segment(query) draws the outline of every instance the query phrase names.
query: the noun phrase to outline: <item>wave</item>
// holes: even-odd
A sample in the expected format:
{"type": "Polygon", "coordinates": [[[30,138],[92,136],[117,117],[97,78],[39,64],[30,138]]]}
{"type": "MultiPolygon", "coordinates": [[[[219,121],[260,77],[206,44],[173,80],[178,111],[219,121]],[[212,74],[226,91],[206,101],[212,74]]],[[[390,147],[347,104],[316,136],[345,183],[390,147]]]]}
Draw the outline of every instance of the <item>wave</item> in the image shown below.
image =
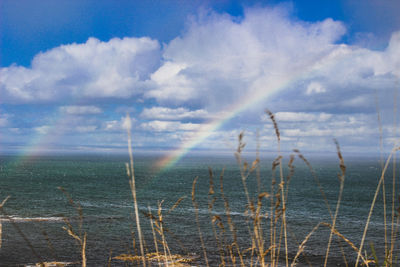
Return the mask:
{"type": "Polygon", "coordinates": [[[34,222],[51,221],[62,221],[66,218],[64,217],[25,217],[13,216],[9,216],[7,217],[0,217],[0,222],[11,222],[9,221],[16,222],[34,222]]]}
{"type": "MultiPolygon", "coordinates": [[[[201,208],[197,210],[198,213],[202,215],[209,215],[226,216],[227,214],[228,213],[224,210],[214,210],[210,211],[207,209],[201,209],[201,208]]],[[[254,216],[255,215],[250,212],[246,213],[247,212],[234,211],[230,210],[229,215],[235,217],[233,216],[249,218],[253,218],[254,216]]],[[[184,209],[180,208],[181,209],[178,208],[174,210],[177,212],[180,212],[192,214],[195,214],[196,210],[193,208],[188,208],[184,209]]],[[[268,218],[268,217],[265,213],[260,213],[259,216],[261,218],[268,218]]]]}

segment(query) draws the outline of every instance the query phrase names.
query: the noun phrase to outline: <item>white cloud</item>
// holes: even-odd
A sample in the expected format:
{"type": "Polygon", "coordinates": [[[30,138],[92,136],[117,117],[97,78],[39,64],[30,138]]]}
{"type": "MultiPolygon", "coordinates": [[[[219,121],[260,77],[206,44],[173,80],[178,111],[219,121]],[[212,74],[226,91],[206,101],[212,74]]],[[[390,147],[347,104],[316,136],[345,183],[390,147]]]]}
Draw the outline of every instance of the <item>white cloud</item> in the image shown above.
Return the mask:
{"type": "Polygon", "coordinates": [[[296,102],[291,106],[322,111],[334,107],[339,111],[346,110],[350,107],[357,109],[370,107],[374,100],[367,102],[375,90],[381,91],[395,88],[400,72],[400,33],[394,33],[387,48],[382,51],[375,51],[359,47],[336,43],[346,31],[342,23],[328,19],[321,22],[307,23],[292,20],[282,9],[248,9],[240,22],[226,15],[207,15],[194,21],[183,35],[175,39],[167,46],[163,55],[166,62],[152,77],[155,87],[148,90],[145,96],[156,98],[159,103],[195,103],[210,111],[218,111],[234,106],[246,105],[252,109],[263,110],[268,103],[268,97],[275,94],[285,93],[284,103],[296,102]],[[286,93],[284,89],[291,90],[292,94],[286,93]]]}
{"type": "Polygon", "coordinates": [[[308,125],[307,129],[287,129],[283,130],[283,135],[289,136],[292,137],[317,137],[324,136],[334,138],[332,137],[351,136],[356,136],[362,134],[366,134],[370,132],[371,132],[371,130],[365,127],[353,128],[331,129],[312,128],[308,125]]]}
{"type": "Polygon", "coordinates": [[[172,93],[174,95],[173,102],[181,102],[196,97],[196,92],[194,87],[193,87],[191,79],[180,73],[187,67],[183,64],[167,62],[162,66],[154,73],[151,76],[152,81],[155,83],[156,89],[151,90],[146,93],[146,96],[155,98],[159,100],[169,99],[172,93]]]}
{"type": "Polygon", "coordinates": [[[155,120],[150,122],[142,123],[140,128],[150,131],[163,132],[184,131],[194,131],[200,128],[202,124],[188,123],[183,123],[175,121],[163,121],[155,120]]]}
{"type": "Polygon", "coordinates": [[[158,66],[160,58],[160,47],[157,41],[146,38],[125,38],[121,39],[115,38],[107,42],[102,42],[94,38],[90,38],[86,43],[63,45],[37,55],[33,60],[30,68],[13,65],[0,70],[0,88],[2,96],[1,102],[34,102],[63,101],[67,98],[98,98],[111,97],[124,98],[140,94],[146,86],[145,82],[149,76],[158,66]]]}
{"type": "Polygon", "coordinates": [[[266,95],[266,91],[275,91],[277,84],[284,85],[287,79],[291,79],[294,74],[332,51],[334,47],[332,43],[338,39],[345,31],[343,25],[330,19],[312,24],[291,21],[284,9],[248,9],[243,19],[239,22],[226,15],[211,14],[193,22],[186,33],[172,41],[166,48],[164,55],[166,63],[151,77],[157,87],[146,92],[146,96],[155,98],[160,102],[180,103],[193,100],[205,104],[213,109],[221,109],[233,102],[241,102],[242,98],[252,94],[266,95]]]}
{"type": "Polygon", "coordinates": [[[143,118],[147,119],[170,120],[179,120],[186,119],[201,118],[205,118],[209,117],[209,115],[207,111],[203,109],[202,109],[191,111],[186,108],[178,108],[174,109],[165,107],[154,107],[150,108],[145,108],[140,115],[143,118]]]}
{"type": "Polygon", "coordinates": [[[126,131],[129,127],[131,128],[136,124],[136,120],[135,118],[131,118],[129,121],[125,115],[125,117],[121,117],[121,119],[120,120],[116,120],[106,121],[102,123],[101,129],[107,132],[122,132],[126,133],[126,131]]]}
{"type": "Polygon", "coordinates": [[[314,81],[310,83],[307,88],[306,93],[308,95],[310,95],[316,93],[322,93],[326,92],[326,90],[320,83],[316,82],[314,82],[314,81]]]}
{"type": "Polygon", "coordinates": [[[104,122],[104,130],[107,131],[119,131],[123,128],[122,127],[121,121],[115,120],[111,120],[113,121],[108,121],[104,122]]]}
{"type": "Polygon", "coordinates": [[[61,108],[60,106],[60,111],[67,114],[74,115],[80,115],[95,114],[99,114],[103,112],[99,107],[93,106],[62,106],[61,108]]]}
{"type": "MultiPolygon", "coordinates": [[[[316,113],[294,112],[277,112],[275,115],[278,123],[283,122],[324,122],[332,118],[332,114],[328,114],[323,112],[321,113],[316,113]]],[[[270,117],[264,114],[261,119],[263,122],[270,121],[270,117]]]]}
{"type": "MultiPolygon", "coordinates": [[[[318,88],[329,89],[337,100],[342,101],[346,101],[351,97],[355,97],[352,93],[356,93],[359,99],[354,102],[359,102],[363,96],[369,97],[371,90],[383,90],[396,87],[396,82],[400,77],[399,66],[400,68],[400,31],[393,34],[388,46],[384,51],[374,51],[354,46],[354,47],[343,45],[336,45],[335,52],[321,62],[313,72],[307,79],[311,82],[309,87],[307,88],[307,92],[318,92],[318,88]],[[318,86],[310,86],[314,83],[313,79],[319,79],[318,86]]],[[[331,103],[336,100],[330,98],[331,103]]]]}
{"type": "MultiPolygon", "coordinates": [[[[276,118],[281,134],[282,149],[289,151],[297,147],[303,147],[308,150],[317,151],[325,151],[331,148],[334,150],[332,139],[337,138],[344,150],[348,150],[356,151],[355,147],[373,149],[372,151],[377,151],[379,140],[379,132],[377,118],[376,114],[364,114],[360,113],[351,115],[347,114],[308,113],[277,112],[276,118]]],[[[266,148],[271,147],[271,141],[276,143],[275,132],[271,123],[267,123],[260,133],[261,134],[262,146],[266,148]]],[[[384,127],[383,136],[392,136],[394,130],[390,127],[384,127]]]]}
{"type": "Polygon", "coordinates": [[[42,125],[44,126],[35,127],[34,130],[40,134],[46,134],[52,129],[50,125],[42,125]]]}

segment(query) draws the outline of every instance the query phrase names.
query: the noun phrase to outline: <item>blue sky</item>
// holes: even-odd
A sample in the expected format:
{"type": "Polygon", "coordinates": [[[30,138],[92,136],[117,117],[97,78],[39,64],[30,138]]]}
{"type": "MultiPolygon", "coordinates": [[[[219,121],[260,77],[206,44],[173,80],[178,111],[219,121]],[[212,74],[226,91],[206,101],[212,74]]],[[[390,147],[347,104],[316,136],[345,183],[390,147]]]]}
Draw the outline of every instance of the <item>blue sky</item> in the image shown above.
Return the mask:
{"type": "Polygon", "coordinates": [[[46,1],[0,0],[0,153],[107,152],[124,152],[126,148],[126,112],[130,113],[135,150],[140,151],[170,151],[182,147],[204,150],[232,151],[236,145],[237,135],[244,130],[248,149],[255,149],[258,131],[262,150],[274,150],[276,145],[272,124],[263,112],[266,107],[276,114],[282,135],[283,150],[299,149],[312,152],[334,151],[333,138],[337,138],[345,153],[379,153],[379,127],[377,108],[380,112],[385,150],[390,150],[396,141],[394,104],[398,99],[400,68],[400,19],[396,12],[400,7],[399,1],[266,1],[174,1],[46,1]]]}

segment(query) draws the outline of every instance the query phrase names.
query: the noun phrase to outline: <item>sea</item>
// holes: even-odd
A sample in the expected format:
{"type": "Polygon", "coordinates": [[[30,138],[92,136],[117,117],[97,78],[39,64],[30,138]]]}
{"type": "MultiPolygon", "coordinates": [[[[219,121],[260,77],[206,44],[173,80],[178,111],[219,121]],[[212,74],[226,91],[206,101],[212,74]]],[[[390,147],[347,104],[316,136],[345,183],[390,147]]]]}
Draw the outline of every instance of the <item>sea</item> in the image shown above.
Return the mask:
{"type": "MultiPolygon", "coordinates": [[[[28,157],[9,155],[0,155],[0,202],[8,197],[0,211],[1,233],[0,266],[31,266],[39,262],[61,261],[74,263],[70,266],[80,266],[81,245],[85,234],[87,238],[86,245],[87,266],[137,266],[141,262],[126,262],[115,258],[122,254],[140,255],[140,249],[132,193],[125,167],[130,158],[125,155],[80,155],[55,155],[28,157]],[[75,239],[67,230],[75,234],[75,239]]],[[[146,253],[155,252],[154,232],[157,237],[158,250],[163,252],[162,237],[152,230],[151,218],[159,223],[161,214],[165,241],[171,254],[180,254],[193,260],[186,266],[206,266],[205,253],[209,266],[219,266],[224,259],[225,266],[240,266],[240,258],[236,255],[234,264],[228,249],[235,239],[242,252],[245,266],[260,266],[251,253],[254,222],[244,187],[241,170],[246,174],[245,184],[250,200],[254,203],[261,199],[260,211],[266,250],[270,245],[271,199],[277,204],[277,189],[280,183],[279,166],[273,167],[274,157],[261,158],[258,166],[247,175],[255,156],[243,157],[240,167],[234,155],[213,156],[191,155],[182,158],[173,166],[160,170],[154,166],[161,157],[149,155],[139,155],[134,157],[135,182],[139,215],[146,253]],[[225,245],[221,251],[221,241],[225,245]]],[[[339,193],[341,168],[336,157],[310,157],[311,170],[299,156],[294,159],[292,176],[288,167],[289,157],[285,155],[282,161],[283,176],[287,187],[286,214],[289,264],[293,259],[301,243],[319,222],[332,223],[332,218],[328,210],[326,201],[334,215],[339,193]]],[[[353,266],[358,256],[348,242],[359,248],[372,201],[382,172],[382,164],[378,158],[353,157],[345,159],[346,171],[343,194],[337,217],[336,230],[349,241],[333,236],[327,266],[353,266]]],[[[380,189],[368,228],[363,253],[369,258],[377,258],[382,264],[385,256],[385,230],[383,194],[380,189]]],[[[323,266],[331,229],[322,224],[308,239],[296,266],[323,266]]],[[[387,208],[386,249],[390,249],[392,210],[392,189],[393,169],[391,163],[385,174],[385,191],[387,208]]],[[[276,229],[276,241],[281,243],[278,266],[285,266],[284,237],[280,233],[283,228],[279,225],[276,229]]],[[[395,214],[399,207],[398,190],[395,194],[395,214]]],[[[394,258],[399,256],[399,245],[394,245],[394,258]]],[[[394,229],[398,227],[396,215],[394,229]]],[[[399,240],[397,229],[394,237],[399,240]]],[[[271,257],[266,256],[267,264],[271,257]]]]}

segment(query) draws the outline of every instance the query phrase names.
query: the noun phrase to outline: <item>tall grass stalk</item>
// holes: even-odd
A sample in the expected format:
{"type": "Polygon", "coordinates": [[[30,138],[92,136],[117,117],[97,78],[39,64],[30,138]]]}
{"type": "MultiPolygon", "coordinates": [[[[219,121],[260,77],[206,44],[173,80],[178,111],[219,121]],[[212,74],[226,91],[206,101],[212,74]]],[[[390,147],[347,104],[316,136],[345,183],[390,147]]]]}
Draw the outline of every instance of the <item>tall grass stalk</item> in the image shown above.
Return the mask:
{"type": "Polygon", "coordinates": [[[346,168],[340,149],[339,145],[337,141],[338,140],[334,140],[335,144],[336,144],[337,152],[340,162],[340,166],[341,172],[338,176],[340,183],[340,188],[339,193],[335,214],[333,219],[332,228],[330,234],[327,248],[325,257],[324,266],[326,267],[329,255],[330,247],[334,230],[335,229],[337,217],[339,210],[341,202],[344,185],[346,168]]]}
{"type": "MultiPolygon", "coordinates": [[[[391,215],[392,213],[391,220],[391,245],[389,255],[389,262],[392,266],[393,262],[393,253],[395,241],[395,204],[396,182],[396,152],[393,156],[393,159],[392,163],[393,167],[392,188],[392,200],[391,215]]],[[[397,86],[394,92],[393,114],[393,135],[395,140],[394,145],[396,148],[397,144],[397,139],[396,141],[397,133],[397,103],[398,91],[397,86]]]]}
{"type": "Polygon", "coordinates": [[[144,267],[146,266],[146,262],[144,250],[142,233],[140,225],[139,213],[138,208],[136,193],[135,177],[134,172],[133,156],[132,149],[131,127],[131,120],[129,114],[127,114],[126,119],[127,125],[128,145],[128,149],[130,161],[129,166],[127,164],[127,174],[131,179],[130,178],[130,183],[131,191],[134,202],[135,217],[137,228],[139,240],[141,254],[142,258],[142,262],[144,267]]]}
{"type": "Polygon", "coordinates": [[[318,223],[307,235],[300,245],[299,246],[298,250],[291,264],[291,267],[294,267],[296,264],[296,262],[301,253],[303,253],[304,249],[305,249],[305,245],[308,241],[311,236],[312,236],[314,232],[316,232],[319,227],[320,227],[321,223],[318,223]]]}
{"type": "MultiPolygon", "coordinates": [[[[256,260],[260,262],[261,266],[265,266],[265,255],[263,230],[261,226],[261,222],[260,213],[262,204],[262,200],[264,196],[270,196],[267,193],[258,193],[257,204],[256,208],[252,199],[251,201],[247,185],[246,181],[250,175],[254,170],[258,169],[259,163],[259,155],[257,155],[257,158],[252,162],[251,167],[245,160],[242,165],[242,159],[241,154],[245,144],[243,141],[243,132],[239,134],[238,141],[238,146],[237,150],[235,154],[236,159],[239,166],[242,183],[245,193],[247,200],[247,211],[250,212],[253,218],[253,231],[248,224],[249,233],[251,237],[251,241],[252,245],[248,250],[252,252],[250,260],[253,265],[252,259],[255,247],[258,251],[258,256],[256,260]]],[[[261,184],[260,178],[258,172],[257,177],[258,180],[257,183],[261,184]]],[[[261,185],[258,189],[258,192],[260,192],[261,185]]]]}
{"type": "Polygon", "coordinates": [[[279,197],[278,199],[278,194],[275,195],[275,186],[276,182],[275,175],[275,169],[277,165],[277,160],[274,160],[272,164],[272,165],[271,190],[270,209],[270,243],[272,247],[271,256],[271,265],[275,267],[276,261],[276,231],[277,215],[278,215],[276,211],[279,204],[274,201],[276,196],[278,203],[279,197]]]}
{"type": "Polygon", "coordinates": [[[77,212],[79,217],[79,221],[78,228],[79,232],[77,234],[74,230],[71,224],[67,218],[64,218],[64,222],[66,223],[67,227],[62,227],[67,233],[77,241],[81,251],[81,255],[82,267],[86,267],[87,263],[86,252],[87,234],[85,231],[83,234],[83,213],[82,208],[80,204],[75,202],[65,189],[62,187],[57,188],[64,193],[63,194],[67,197],[67,198],[70,204],[74,207],[77,212]]]}
{"type": "MultiPolygon", "coordinates": [[[[158,256],[159,254],[158,245],[156,233],[154,227],[154,222],[150,207],[149,205],[148,209],[150,217],[150,222],[153,238],[155,249],[158,256]]],[[[159,267],[161,267],[161,262],[159,256],[157,259],[159,267]]]]}
{"type": "Polygon", "coordinates": [[[283,209],[282,216],[283,227],[284,233],[285,253],[286,267],[290,266],[289,265],[288,256],[287,231],[286,218],[286,207],[285,188],[285,184],[283,176],[282,158],[281,154],[280,141],[280,134],[278,126],[274,115],[270,110],[266,109],[266,112],[269,116],[273,124],[275,131],[275,132],[277,139],[278,150],[279,166],[280,178],[280,182],[279,186],[281,190],[282,204],[282,211],[283,209]]]}
{"type": "MultiPolygon", "coordinates": [[[[381,115],[377,90],[375,90],[375,100],[377,115],[377,119],[379,131],[379,138],[380,158],[381,170],[382,172],[384,166],[383,159],[383,131],[382,124],[381,115]]],[[[385,254],[385,258],[386,258],[388,251],[388,247],[387,249],[388,244],[387,235],[387,214],[386,193],[386,189],[385,180],[383,177],[382,184],[382,193],[383,203],[384,231],[384,236],[385,254]]]]}
{"type": "Polygon", "coordinates": [[[159,201],[158,204],[158,213],[157,211],[158,219],[158,223],[159,223],[158,227],[158,231],[161,237],[161,240],[163,248],[165,265],[168,267],[171,259],[171,255],[169,247],[166,240],[164,226],[164,222],[162,212],[162,207],[163,201],[159,201]]]}

